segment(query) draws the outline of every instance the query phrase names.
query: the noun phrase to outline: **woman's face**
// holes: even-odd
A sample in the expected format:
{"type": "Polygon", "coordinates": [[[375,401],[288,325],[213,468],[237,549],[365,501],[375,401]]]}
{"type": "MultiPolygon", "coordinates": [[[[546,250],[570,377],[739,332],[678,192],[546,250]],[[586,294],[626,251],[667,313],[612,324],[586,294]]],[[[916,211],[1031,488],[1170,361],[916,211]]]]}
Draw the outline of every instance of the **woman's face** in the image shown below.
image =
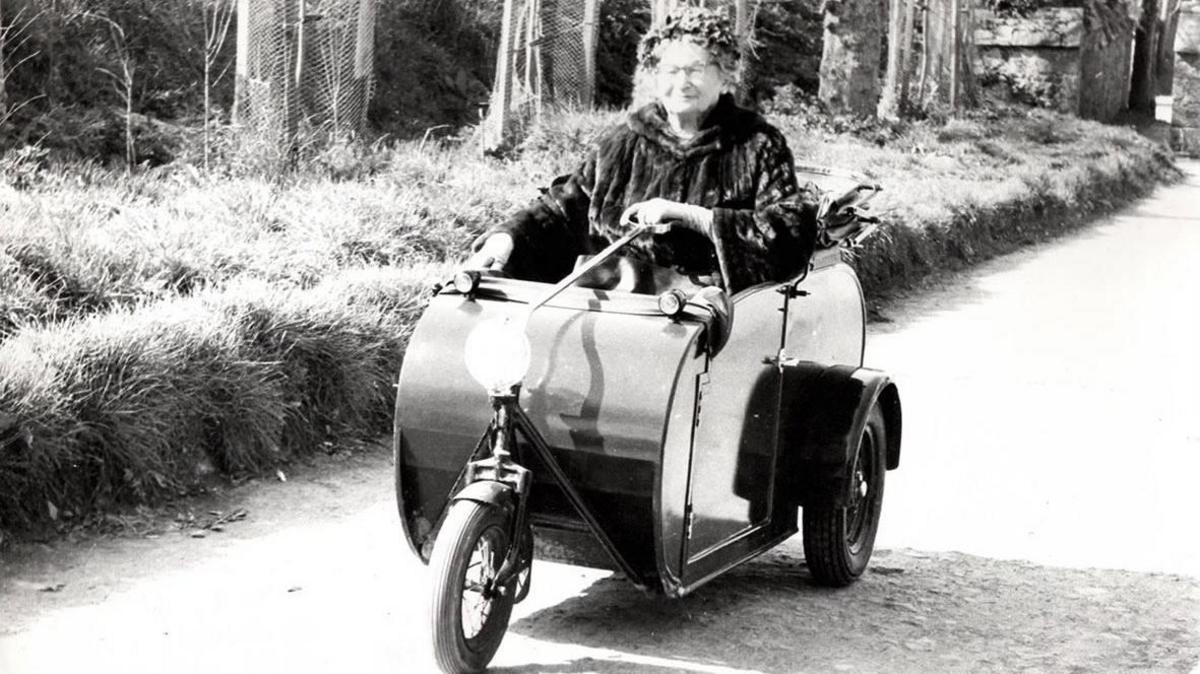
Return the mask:
{"type": "Polygon", "coordinates": [[[702,115],[714,106],[724,88],[725,78],[719,66],[708,51],[700,45],[689,40],[672,40],[662,44],[659,50],[659,61],[656,71],[656,96],[668,113],[678,115],[702,115]]]}

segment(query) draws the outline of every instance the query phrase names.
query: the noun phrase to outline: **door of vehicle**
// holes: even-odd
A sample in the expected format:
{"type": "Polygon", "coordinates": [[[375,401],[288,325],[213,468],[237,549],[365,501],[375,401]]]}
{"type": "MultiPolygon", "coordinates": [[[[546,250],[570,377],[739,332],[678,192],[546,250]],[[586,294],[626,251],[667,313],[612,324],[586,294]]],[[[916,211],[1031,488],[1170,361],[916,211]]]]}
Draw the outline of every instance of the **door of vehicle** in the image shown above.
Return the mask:
{"type": "Polygon", "coordinates": [[[786,357],[822,363],[861,365],[865,325],[861,292],[855,273],[842,261],[837,250],[816,258],[813,269],[801,286],[804,292],[788,300],[777,284],[753,289],[735,297],[734,324],[729,343],[712,359],[697,383],[697,406],[685,514],[685,533],[681,564],[685,591],[793,534],[797,529],[795,508],[776,511],[775,478],[779,461],[778,424],[781,378],[775,359],[779,355],[782,321],[787,319],[786,357]]]}
{"type": "Polygon", "coordinates": [[[754,290],[737,297],[734,314],[734,327],[729,343],[709,362],[707,371],[698,378],[696,426],[693,436],[682,565],[684,586],[702,582],[762,546],[763,535],[771,536],[773,476],[777,455],[776,439],[780,373],[772,360],[778,353],[784,296],[772,286],[754,290]]]}

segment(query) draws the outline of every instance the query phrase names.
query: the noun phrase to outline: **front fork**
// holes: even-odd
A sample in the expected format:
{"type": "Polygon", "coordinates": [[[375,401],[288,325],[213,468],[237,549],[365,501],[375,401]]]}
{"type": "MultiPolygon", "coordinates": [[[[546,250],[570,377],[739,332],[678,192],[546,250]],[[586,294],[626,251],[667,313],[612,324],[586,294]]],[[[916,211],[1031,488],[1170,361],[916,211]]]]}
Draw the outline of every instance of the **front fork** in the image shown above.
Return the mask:
{"type": "Polygon", "coordinates": [[[512,419],[512,412],[517,404],[519,391],[515,389],[507,395],[491,395],[493,419],[482,441],[483,456],[469,463],[466,467],[462,483],[464,487],[477,481],[494,481],[511,488],[515,501],[515,512],[510,522],[509,545],[503,562],[492,583],[485,591],[504,591],[532,560],[523,558],[524,540],[528,526],[527,504],[529,491],[532,485],[532,472],[516,462],[513,457],[513,451],[516,446],[515,428],[512,419]]]}

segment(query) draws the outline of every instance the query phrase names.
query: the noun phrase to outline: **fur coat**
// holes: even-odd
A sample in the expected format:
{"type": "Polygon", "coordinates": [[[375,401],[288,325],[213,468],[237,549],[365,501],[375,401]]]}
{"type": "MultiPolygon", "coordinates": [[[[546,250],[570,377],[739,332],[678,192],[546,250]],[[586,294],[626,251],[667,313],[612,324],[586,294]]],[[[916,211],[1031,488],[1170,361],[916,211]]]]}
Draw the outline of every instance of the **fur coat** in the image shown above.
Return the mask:
{"type": "Polygon", "coordinates": [[[791,153],[782,134],[755,112],[739,107],[725,94],[705,119],[699,133],[683,141],[669,129],[662,106],[653,103],[632,113],[626,122],[603,132],[577,171],[557,179],[532,204],[476,240],[477,249],[491,232],[507,232],[514,238],[514,251],[507,268],[514,277],[553,283],[571,271],[577,255],[594,253],[623,234],[619,217],[629,205],[657,197],[713,209],[712,231],[705,234],[681,228],[635,240],[627,254],[696,275],[719,271],[731,293],[761,282],[787,279],[806,266],[815,244],[817,189],[811,185],[798,188],[791,153]]]}

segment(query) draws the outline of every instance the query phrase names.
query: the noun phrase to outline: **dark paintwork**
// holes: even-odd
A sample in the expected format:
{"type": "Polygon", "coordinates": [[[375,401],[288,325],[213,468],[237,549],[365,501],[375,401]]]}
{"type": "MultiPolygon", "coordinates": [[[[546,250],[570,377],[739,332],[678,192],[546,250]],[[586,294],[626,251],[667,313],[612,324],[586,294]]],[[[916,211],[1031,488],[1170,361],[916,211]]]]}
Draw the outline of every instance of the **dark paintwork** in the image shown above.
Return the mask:
{"type": "Polygon", "coordinates": [[[679,511],[668,509],[661,514],[664,529],[684,526],[683,504],[691,504],[691,533],[677,560],[665,559],[670,579],[681,579],[677,592],[686,592],[718,573],[796,532],[796,509],[774,487],[777,472],[781,375],[775,362],[765,362],[778,356],[784,305],[787,301],[788,337],[785,350],[789,357],[856,365],[861,363],[864,333],[864,317],[858,279],[847,266],[828,256],[799,286],[809,294],[788,299],[778,291],[779,283],[751,288],[735,297],[733,335],[720,353],[710,362],[701,391],[699,416],[686,483],[664,480],[664,504],[678,504],[679,511]]]}
{"type": "MultiPolygon", "coordinates": [[[[794,413],[796,396],[784,391],[798,363],[845,364],[851,372],[861,365],[866,322],[857,277],[834,250],[816,257],[813,271],[799,286],[808,293],[789,298],[776,283],[749,289],[735,297],[734,326],[729,343],[712,359],[701,349],[706,323],[695,311],[674,322],[658,313],[654,297],[571,289],[536,312],[528,328],[534,358],[520,403],[641,583],[671,595],[683,595],[722,571],[767,549],[796,532],[797,478],[784,475],[797,468],[793,435],[806,416],[794,413]],[[788,319],[787,368],[778,366],[781,320],[788,319]],[[781,404],[789,416],[780,423],[781,404]]],[[[407,539],[424,560],[423,549],[492,413],[485,392],[469,377],[463,364],[463,345],[469,331],[482,317],[501,314],[518,315],[547,285],[485,278],[474,299],[446,291],[433,299],[411,339],[400,378],[397,405],[398,492],[407,539]]],[[[534,455],[518,447],[517,459],[536,474],[529,510],[535,525],[585,532],[586,528],[534,455]]]]}
{"type": "Polygon", "coordinates": [[[893,440],[890,431],[886,455],[887,468],[894,469],[899,463],[900,409],[898,390],[887,375],[879,371],[845,365],[828,365],[806,361],[790,361],[783,366],[784,394],[780,409],[780,437],[785,459],[779,474],[779,485],[794,505],[829,505],[844,507],[850,503],[850,484],[844,467],[853,462],[871,407],[879,400],[887,427],[897,437],[893,440]]]}
{"type": "MultiPolygon", "coordinates": [[[[704,365],[697,343],[705,324],[695,319],[674,322],[658,313],[655,297],[614,294],[611,301],[602,292],[573,289],[535,313],[528,330],[534,358],[521,395],[521,406],[554,452],[564,470],[595,512],[604,516],[606,532],[649,586],[657,578],[654,551],[655,505],[662,446],[680,370],[704,365]]],[[[433,525],[441,516],[460,471],[490,420],[491,408],[485,391],[469,376],[463,363],[463,346],[470,329],[484,317],[503,314],[518,315],[542,285],[489,278],[475,300],[448,292],[435,297],[417,325],[405,358],[399,382],[397,408],[400,480],[403,518],[410,543],[420,553],[433,525]],[[507,301],[492,299],[503,293],[507,301]]],[[[536,473],[529,511],[536,521],[540,512],[571,519],[575,514],[532,455],[520,451],[517,458],[536,473]]]]}

